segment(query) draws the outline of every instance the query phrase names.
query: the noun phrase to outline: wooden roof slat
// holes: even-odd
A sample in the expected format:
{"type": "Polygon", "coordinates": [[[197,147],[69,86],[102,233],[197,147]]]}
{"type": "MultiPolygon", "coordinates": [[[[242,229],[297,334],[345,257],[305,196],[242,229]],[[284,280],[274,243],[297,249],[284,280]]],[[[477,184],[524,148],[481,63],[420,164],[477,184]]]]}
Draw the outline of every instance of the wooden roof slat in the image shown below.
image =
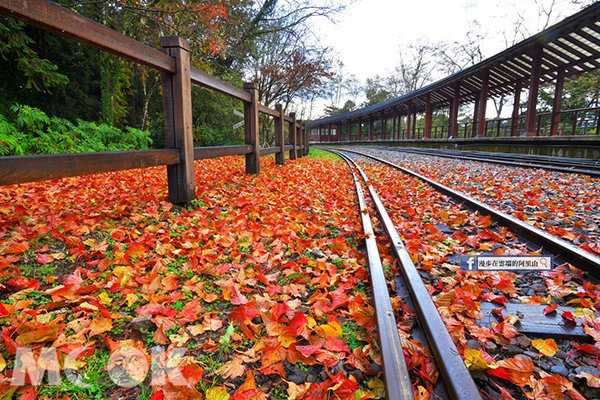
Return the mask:
{"type": "Polygon", "coordinates": [[[585,54],[580,51],[576,48],[570,43],[563,38],[558,38],[560,39],[553,43],[562,48],[567,52],[568,52],[578,59],[578,60],[586,57],[590,55],[589,54],[585,54]]]}
{"type": "Polygon", "coordinates": [[[594,52],[598,53],[599,51],[600,53],[600,37],[596,37],[592,35],[588,32],[581,30],[576,33],[582,40],[586,40],[589,46],[594,46],[594,52]]]}

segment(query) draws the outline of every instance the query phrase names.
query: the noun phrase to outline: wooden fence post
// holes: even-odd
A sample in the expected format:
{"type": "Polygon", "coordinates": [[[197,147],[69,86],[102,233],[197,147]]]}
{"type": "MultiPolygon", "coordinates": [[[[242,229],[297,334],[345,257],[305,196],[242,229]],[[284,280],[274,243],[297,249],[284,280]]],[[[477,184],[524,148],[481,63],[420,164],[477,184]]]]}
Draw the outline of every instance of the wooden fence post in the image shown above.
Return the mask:
{"type": "Polygon", "coordinates": [[[278,117],[275,117],[274,126],[275,124],[275,146],[280,146],[280,151],[277,152],[275,156],[276,161],[276,165],[284,165],[285,154],[284,151],[284,117],[283,106],[280,104],[276,104],[275,108],[279,115],[278,117]]]}
{"type": "Polygon", "coordinates": [[[174,36],[161,38],[160,43],[163,52],[176,59],[176,70],[174,74],[162,73],[163,105],[165,132],[165,148],[180,149],[180,164],[167,166],[169,201],[175,204],[186,204],[195,198],[194,157],[192,122],[190,63],[189,47],[187,40],[174,36]]]}
{"type": "Polygon", "coordinates": [[[245,158],[246,164],[246,174],[260,174],[260,154],[259,131],[258,88],[254,82],[248,82],[244,84],[244,90],[251,95],[251,102],[244,102],[245,137],[245,144],[249,145],[253,148],[251,153],[246,154],[245,158]]]}
{"type": "Polygon", "coordinates": [[[290,113],[290,117],[291,117],[293,121],[289,123],[289,128],[290,144],[294,147],[290,150],[289,159],[294,161],[297,157],[296,147],[297,143],[296,130],[296,114],[294,113],[290,113]]]}
{"type": "Polygon", "coordinates": [[[310,128],[309,128],[305,125],[304,125],[305,141],[305,147],[304,156],[307,156],[309,153],[310,132],[310,128]]]}
{"type": "Polygon", "coordinates": [[[303,157],[304,147],[303,126],[303,124],[301,120],[298,121],[297,134],[297,141],[299,146],[299,150],[297,151],[297,155],[299,158],[303,157]]]}

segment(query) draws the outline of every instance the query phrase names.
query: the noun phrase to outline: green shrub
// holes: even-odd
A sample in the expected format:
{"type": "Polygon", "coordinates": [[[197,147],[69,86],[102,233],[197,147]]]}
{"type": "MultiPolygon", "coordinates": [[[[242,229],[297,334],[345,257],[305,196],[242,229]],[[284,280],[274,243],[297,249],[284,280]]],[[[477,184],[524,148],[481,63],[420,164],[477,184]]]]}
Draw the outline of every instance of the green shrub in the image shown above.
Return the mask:
{"type": "Polygon", "coordinates": [[[148,149],[152,142],[148,132],[128,127],[124,130],[105,124],[77,120],[75,125],[69,121],[56,117],[50,118],[39,109],[22,105],[15,105],[10,109],[16,114],[12,122],[4,116],[0,114],[0,155],[49,154],[131,150],[139,150],[148,149]]]}

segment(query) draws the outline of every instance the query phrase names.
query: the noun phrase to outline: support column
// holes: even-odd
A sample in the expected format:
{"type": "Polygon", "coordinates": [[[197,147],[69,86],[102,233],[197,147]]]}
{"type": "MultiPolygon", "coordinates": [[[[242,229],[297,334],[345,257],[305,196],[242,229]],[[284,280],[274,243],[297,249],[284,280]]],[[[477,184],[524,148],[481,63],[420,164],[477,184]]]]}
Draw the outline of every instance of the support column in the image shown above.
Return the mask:
{"type": "MultiPolygon", "coordinates": [[[[292,160],[296,160],[297,156],[296,147],[297,142],[296,141],[296,114],[297,113],[293,112],[289,114],[293,121],[289,123],[289,131],[290,143],[293,147],[290,151],[289,155],[289,159],[292,160]]],[[[321,127],[319,130],[320,142],[322,142],[321,131],[321,127]]]]}
{"type": "Polygon", "coordinates": [[[174,204],[186,204],[195,198],[194,155],[192,125],[193,127],[191,97],[190,58],[188,40],[173,36],[160,38],[160,43],[163,52],[175,58],[176,70],[174,74],[162,73],[164,123],[165,127],[165,148],[179,149],[180,155],[180,164],[167,166],[169,201],[174,204]]]}
{"type": "Polygon", "coordinates": [[[398,114],[398,118],[397,135],[397,139],[402,139],[402,116],[399,111],[398,114]]]}
{"type": "Polygon", "coordinates": [[[380,140],[381,140],[385,141],[387,138],[387,128],[386,123],[385,112],[383,111],[381,111],[381,131],[380,140]]]}
{"type": "Polygon", "coordinates": [[[518,130],[518,121],[520,105],[520,99],[523,83],[519,80],[516,85],[515,92],[514,100],[513,109],[511,117],[511,136],[518,136],[517,128],[518,130]]]}
{"type": "Polygon", "coordinates": [[[565,70],[561,68],[558,72],[555,91],[554,96],[552,117],[551,126],[551,136],[557,136],[560,119],[560,113],[562,105],[562,100],[565,74],[565,70]]]}
{"type": "Polygon", "coordinates": [[[359,117],[358,122],[358,141],[362,141],[362,119],[363,118],[359,117]]]}
{"type": "Polygon", "coordinates": [[[417,114],[416,112],[412,114],[412,138],[413,140],[416,139],[416,134],[417,118],[417,114]]]}
{"type": "Polygon", "coordinates": [[[407,120],[406,127],[406,139],[410,139],[412,123],[412,101],[409,101],[407,105],[408,106],[408,110],[406,120],[407,120]]]}
{"type": "Polygon", "coordinates": [[[539,84],[541,73],[541,65],[543,53],[543,47],[538,45],[535,49],[531,78],[530,82],[529,95],[525,123],[525,131],[524,136],[536,136],[535,126],[536,118],[537,100],[539,92],[539,84]]]}
{"type": "Polygon", "coordinates": [[[341,122],[338,122],[336,128],[336,135],[337,139],[336,142],[340,142],[342,139],[342,127],[341,122]]]}
{"type": "Polygon", "coordinates": [[[449,117],[449,137],[458,137],[458,118],[460,95],[460,80],[454,84],[454,93],[451,102],[449,117]]]}
{"type": "Polygon", "coordinates": [[[392,131],[392,140],[396,140],[397,138],[397,119],[398,115],[397,108],[395,107],[393,107],[393,113],[392,120],[393,118],[392,131]]]}
{"type": "Polygon", "coordinates": [[[488,97],[489,89],[489,69],[484,69],[482,79],[482,87],[480,97],[479,114],[478,118],[477,137],[486,137],[486,109],[488,97]]]}
{"type": "Polygon", "coordinates": [[[374,117],[375,116],[371,115],[368,117],[370,118],[369,135],[369,141],[373,141],[374,139],[374,117]]]}
{"type": "Polygon", "coordinates": [[[424,139],[430,139],[431,137],[432,114],[431,99],[430,93],[427,93],[426,98],[425,124],[424,125],[424,139]]]}
{"type": "Polygon", "coordinates": [[[475,95],[474,111],[473,120],[472,137],[478,136],[477,135],[478,121],[479,117],[480,99],[480,92],[477,92],[475,95]]]}
{"type": "Polygon", "coordinates": [[[250,102],[244,103],[245,125],[245,144],[252,146],[252,152],[245,155],[246,163],[246,174],[260,174],[260,154],[259,131],[258,90],[256,83],[252,82],[248,82],[244,84],[244,90],[251,94],[252,98],[250,102]]]}

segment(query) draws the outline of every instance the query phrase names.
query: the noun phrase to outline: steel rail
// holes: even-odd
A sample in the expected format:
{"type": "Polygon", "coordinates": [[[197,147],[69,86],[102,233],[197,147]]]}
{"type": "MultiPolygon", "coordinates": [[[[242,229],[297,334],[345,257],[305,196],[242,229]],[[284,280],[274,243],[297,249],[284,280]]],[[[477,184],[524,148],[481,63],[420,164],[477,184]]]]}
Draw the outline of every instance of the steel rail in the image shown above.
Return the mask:
{"type": "Polygon", "coordinates": [[[475,157],[490,160],[502,160],[552,166],[560,166],[571,169],[578,167],[587,170],[597,171],[600,170],[600,162],[596,160],[575,158],[544,156],[530,155],[511,153],[497,153],[477,151],[461,151],[441,149],[431,149],[405,148],[397,150],[401,151],[436,154],[442,154],[452,156],[462,156],[475,157]]]}
{"type": "Polygon", "coordinates": [[[401,238],[375,189],[370,183],[366,175],[357,163],[340,152],[333,152],[341,156],[354,165],[361,175],[368,189],[381,221],[388,235],[395,254],[399,262],[401,271],[411,295],[420,322],[438,366],[450,398],[454,400],[473,400],[482,399],[480,392],[464,363],[449,332],[415,266],[401,238]]]}
{"type": "Polygon", "coordinates": [[[374,233],[363,190],[358,178],[354,172],[350,163],[346,160],[350,168],[354,181],[359,204],[359,208],[365,237],[365,242],[369,266],[369,270],[375,308],[379,339],[380,349],[386,394],[386,400],[414,400],[410,378],[406,364],[395,318],[374,233]]]}
{"type": "Polygon", "coordinates": [[[546,162],[539,160],[534,163],[525,160],[521,161],[512,161],[506,155],[500,156],[492,155],[489,157],[484,157],[476,155],[470,155],[468,156],[455,154],[448,152],[439,152],[430,150],[412,149],[386,148],[386,150],[417,154],[422,154],[447,158],[463,159],[465,160],[507,165],[528,168],[532,168],[543,169],[567,173],[576,173],[594,176],[600,176],[600,171],[594,168],[598,168],[593,165],[589,165],[592,169],[583,169],[580,167],[585,165],[581,164],[576,168],[552,165],[550,161],[546,162]]]}
{"type": "Polygon", "coordinates": [[[371,155],[353,150],[345,149],[345,151],[361,155],[372,159],[399,170],[408,175],[413,176],[425,182],[438,191],[452,198],[456,201],[464,204],[468,207],[485,215],[489,215],[503,225],[510,228],[514,233],[554,254],[554,255],[580,269],[588,271],[593,277],[600,278],[600,258],[584,250],[541,229],[535,227],[512,216],[496,209],[461,192],[457,191],[417,173],[390,162],[371,155]]]}

